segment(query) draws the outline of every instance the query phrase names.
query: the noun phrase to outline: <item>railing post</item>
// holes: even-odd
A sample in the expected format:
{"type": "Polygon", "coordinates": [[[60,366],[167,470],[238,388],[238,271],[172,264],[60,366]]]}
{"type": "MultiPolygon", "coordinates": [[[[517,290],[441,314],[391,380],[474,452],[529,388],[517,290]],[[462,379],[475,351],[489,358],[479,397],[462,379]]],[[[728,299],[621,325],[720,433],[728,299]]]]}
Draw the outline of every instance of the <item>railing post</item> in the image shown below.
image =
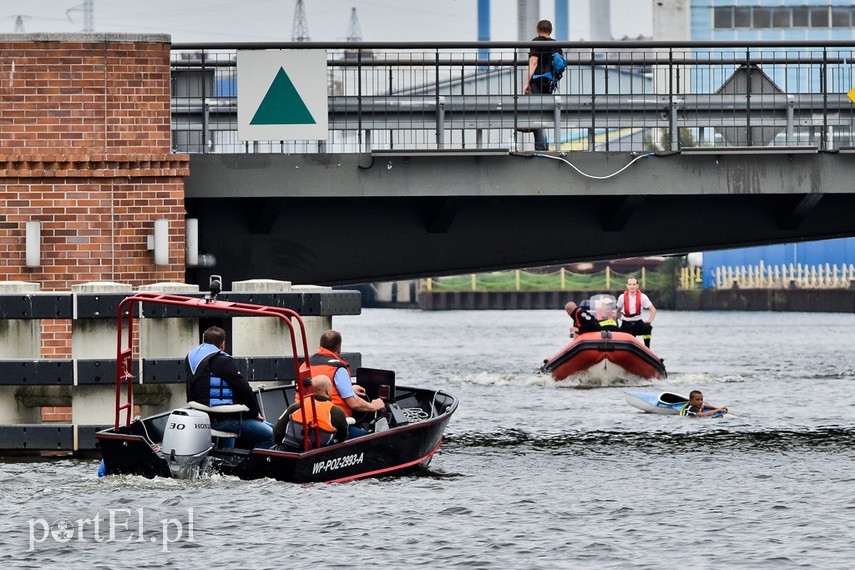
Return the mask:
{"type": "Polygon", "coordinates": [[[786,121],[786,133],[787,145],[795,145],[794,136],[794,99],[793,95],[789,94],[787,96],[786,121]]]}
{"type": "Polygon", "coordinates": [[[750,48],[746,48],[746,65],[748,70],[748,74],[746,84],[746,128],[747,146],[754,146],[753,136],[751,122],[751,100],[752,90],[753,70],[750,63],[750,48]]]}
{"type": "Polygon", "coordinates": [[[823,105],[823,118],[820,145],[820,150],[830,150],[827,145],[828,127],[828,100],[827,77],[828,53],[827,48],[823,48],[823,62],[821,66],[821,89],[823,105]]]}
{"type": "Polygon", "coordinates": [[[554,96],[554,110],[553,114],[554,128],[554,133],[555,151],[561,151],[561,110],[562,98],[559,96],[554,96]]]}
{"type": "Polygon", "coordinates": [[[672,98],[670,106],[669,126],[670,136],[670,151],[679,151],[679,145],[677,109],[677,102],[672,98]]]}
{"type": "Polygon", "coordinates": [[[445,97],[442,96],[438,97],[437,110],[437,131],[436,135],[437,139],[437,146],[439,149],[443,149],[445,145],[444,139],[445,123],[445,97]]]}
{"type": "Polygon", "coordinates": [[[595,150],[596,117],[596,70],[595,65],[596,55],[595,50],[593,47],[591,50],[591,126],[589,129],[589,151],[593,152],[595,150]]]}
{"type": "Polygon", "coordinates": [[[208,153],[213,151],[213,142],[210,136],[210,110],[209,103],[203,99],[203,112],[202,146],[202,153],[208,153]]]}
{"type": "Polygon", "coordinates": [[[208,153],[209,133],[209,104],[207,100],[206,87],[206,55],[204,49],[201,52],[201,84],[200,91],[203,111],[202,122],[202,153],[208,153]]]}

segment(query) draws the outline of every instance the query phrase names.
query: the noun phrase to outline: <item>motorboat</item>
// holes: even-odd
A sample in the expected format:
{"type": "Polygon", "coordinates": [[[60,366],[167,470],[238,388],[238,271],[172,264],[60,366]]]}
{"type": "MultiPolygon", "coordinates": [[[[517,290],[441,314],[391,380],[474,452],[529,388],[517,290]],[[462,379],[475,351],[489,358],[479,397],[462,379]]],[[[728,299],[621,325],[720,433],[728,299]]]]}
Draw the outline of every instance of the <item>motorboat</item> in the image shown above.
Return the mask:
{"type": "MultiPolygon", "coordinates": [[[[270,478],[288,482],[340,482],[374,476],[411,473],[426,467],[440,446],[444,431],[458,404],[454,397],[442,391],[396,385],[394,371],[358,367],[356,382],[365,387],[368,398],[383,397],[386,403],[385,411],[362,415],[355,419],[356,424],[369,434],[318,448],[306,437],[301,451],[233,447],[236,434],[213,431],[208,413],[197,405],[168,411],[141,419],[130,417],[133,409],[134,347],[134,307],[146,303],[186,307],[185,315],[197,310],[230,316],[265,316],[281,318],[290,332],[291,354],[297,355],[297,337],[302,340],[302,355],[309,355],[303,321],[295,311],[286,308],[217,301],[214,294],[203,299],[162,293],[139,292],[123,300],[119,306],[118,347],[116,378],[116,418],[114,426],[95,433],[103,458],[101,471],[106,475],[137,475],[148,477],[194,478],[213,473],[236,476],[242,479],[270,478]]],[[[292,384],[256,390],[259,406],[266,418],[277,419],[298,396],[310,398],[312,370],[307,357],[294,359],[296,381],[292,384]]],[[[306,425],[303,434],[311,433],[306,425]]]]}
{"type": "MultiPolygon", "coordinates": [[[[663,415],[679,415],[681,409],[688,404],[690,398],[669,392],[664,392],[657,394],[646,393],[630,391],[625,391],[624,396],[626,403],[645,412],[663,415]]],[[[718,418],[730,415],[724,412],[719,412],[709,417],[718,418]]]]}
{"type": "MultiPolygon", "coordinates": [[[[668,376],[663,360],[634,336],[617,330],[602,330],[577,334],[570,343],[544,362],[541,372],[550,374],[557,382],[575,376],[586,382],[603,385],[624,382],[630,379],[662,379],[668,376]]],[[[601,323],[614,321],[614,297],[607,295],[595,295],[590,302],[590,310],[601,323]]]]}
{"type": "Polygon", "coordinates": [[[543,363],[540,371],[551,374],[554,380],[564,380],[574,375],[582,375],[605,384],[633,378],[648,379],[665,379],[667,375],[663,360],[630,334],[614,331],[600,331],[580,334],[557,353],[543,363]]]}

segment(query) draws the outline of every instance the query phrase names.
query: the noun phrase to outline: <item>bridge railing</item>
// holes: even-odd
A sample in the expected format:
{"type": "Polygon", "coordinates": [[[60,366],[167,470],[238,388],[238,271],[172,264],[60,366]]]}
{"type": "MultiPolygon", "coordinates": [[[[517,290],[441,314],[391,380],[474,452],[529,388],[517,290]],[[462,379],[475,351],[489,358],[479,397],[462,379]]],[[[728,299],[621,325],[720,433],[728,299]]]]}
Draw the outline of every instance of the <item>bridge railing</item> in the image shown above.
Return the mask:
{"type": "Polygon", "coordinates": [[[175,151],[195,153],[357,153],[388,150],[526,151],[532,149],[534,129],[545,129],[553,150],[624,151],[685,151],[689,149],[794,148],[806,152],[844,149],[855,145],[855,105],[847,95],[855,86],[852,67],[855,42],[604,42],[600,43],[558,42],[569,64],[554,95],[524,95],[531,42],[411,43],[174,44],[172,60],[172,128],[175,151]],[[239,141],[237,134],[237,80],[236,51],[242,49],[326,50],[329,134],[322,141],[239,141]]]}

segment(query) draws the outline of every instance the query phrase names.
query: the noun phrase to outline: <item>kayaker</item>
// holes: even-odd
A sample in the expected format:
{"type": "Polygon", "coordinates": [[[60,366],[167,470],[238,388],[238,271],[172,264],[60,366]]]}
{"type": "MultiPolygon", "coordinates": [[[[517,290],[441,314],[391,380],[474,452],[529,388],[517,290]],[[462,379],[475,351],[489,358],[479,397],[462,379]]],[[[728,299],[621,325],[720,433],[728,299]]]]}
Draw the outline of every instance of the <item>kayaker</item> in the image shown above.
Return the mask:
{"type": "Polygon", "coordinates": [[[692,390],[689,395],[689,402],[680,409],[680,416],[697,417],[706,417],[714,415],[718,413],[728,413],[727,407],[717,407],[704,403],[704,398],[702,392],[697,390],[692,390]]]}

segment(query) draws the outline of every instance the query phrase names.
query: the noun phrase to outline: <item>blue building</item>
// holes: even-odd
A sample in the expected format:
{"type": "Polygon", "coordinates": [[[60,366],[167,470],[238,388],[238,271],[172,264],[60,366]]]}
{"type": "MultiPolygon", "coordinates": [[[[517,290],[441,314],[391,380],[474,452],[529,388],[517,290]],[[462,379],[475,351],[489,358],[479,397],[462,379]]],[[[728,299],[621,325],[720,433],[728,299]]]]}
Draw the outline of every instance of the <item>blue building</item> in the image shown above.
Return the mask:
{"type": "MultiPolygon", "coordinates": [[[[855,40],[855,2],[851,0],[691,0],[690,23],[691,40],[793,40],[855,40]]],[[[703,255],[704,287],[715,286],[714,271],[718,267],[756,266],[762,261],[765,266],[792,265],[824,265],[841,266],[855,263],[855,237],[817,242],[774,245],[709,252],[703,255]]],[[[799,78],[777,76],[775,69],[763,69],[786,93],[788,85],[798,85],[799,78]]],[[[848,84],[847,90],[852,87],[850,71],[846,70],[848,84]]]]}

